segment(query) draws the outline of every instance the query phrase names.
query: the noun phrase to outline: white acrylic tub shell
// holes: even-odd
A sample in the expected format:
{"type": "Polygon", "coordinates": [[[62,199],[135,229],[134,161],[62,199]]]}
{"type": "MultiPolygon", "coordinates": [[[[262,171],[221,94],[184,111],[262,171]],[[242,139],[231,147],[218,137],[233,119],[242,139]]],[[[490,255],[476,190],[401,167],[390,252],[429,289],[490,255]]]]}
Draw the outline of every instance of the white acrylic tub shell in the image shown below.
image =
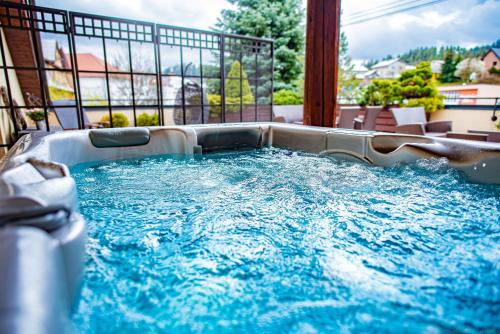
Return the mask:
{"type": "Polygon", "coordinates": [[[446,158],[451,166],[463,172],[472,182],[500,184],[500,144],[474,142],[406,135],[324,128],[274,123],[249,123],[245,124],[233,124],[69,131],[44,135],[29,135],[22,138],[10,151],[0,165],[0,272],[17,273],[0,276],[0,332],[17,333],[56,333],[65,331],[67,317],[78,298],[83,269],[86,234],[83,220],[77,212],[77,203],[75,181],[70,177],[68,167],[84,162],[110,160],[167,154],[191,155],[220,150],[274,147],[307,152],[381,166],[390,166],[400,163],[411,163],[423,158],[446,158]],[[53,217],[46,214],[41,218],[28,216],[33,212],[43,212],[54,209],[60,217],[65,212],[71,212],[64,224],[53,231],[44,231],[39,221],[53,217]],[[40,308],[45,308],[51,312],[40,312],[40,308]]]}

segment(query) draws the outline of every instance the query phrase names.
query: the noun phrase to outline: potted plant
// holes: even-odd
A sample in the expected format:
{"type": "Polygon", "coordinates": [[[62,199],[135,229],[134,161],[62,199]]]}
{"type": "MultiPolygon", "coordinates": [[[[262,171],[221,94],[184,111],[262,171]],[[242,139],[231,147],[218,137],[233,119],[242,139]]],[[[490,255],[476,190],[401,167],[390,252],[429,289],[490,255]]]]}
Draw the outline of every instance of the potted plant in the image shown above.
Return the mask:
{"type": "Polygon", "coordinates": [[[38,130],[44,130],[45,128],[45,113],[42,111],[34,111],[30,112],[27,112],[26,114],[28,118],[29,118],[35,123],[37,131],[38,130]]]}

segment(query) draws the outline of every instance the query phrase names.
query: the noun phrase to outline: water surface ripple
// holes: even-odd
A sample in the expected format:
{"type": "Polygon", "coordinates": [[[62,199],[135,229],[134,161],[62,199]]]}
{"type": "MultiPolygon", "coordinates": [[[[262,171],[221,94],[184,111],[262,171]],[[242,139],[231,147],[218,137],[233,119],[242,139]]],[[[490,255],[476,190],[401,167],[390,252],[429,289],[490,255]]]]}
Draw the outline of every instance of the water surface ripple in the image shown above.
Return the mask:
{"type": "Polygon", "coordinates": [[[89,232],[88,258],[81,301],[72,321],[78,333],[256,333],[419,332],[435,333],[500,332],[500,187],[468,183],[459,172],[446,167],[445,160],[424,160],[415,165],[382,168],[274,149],[256,151],[212,154],[197,157],[167,156],[82,164],[71,169],[77,183],[81,211],[87,220],[89,232]]]}

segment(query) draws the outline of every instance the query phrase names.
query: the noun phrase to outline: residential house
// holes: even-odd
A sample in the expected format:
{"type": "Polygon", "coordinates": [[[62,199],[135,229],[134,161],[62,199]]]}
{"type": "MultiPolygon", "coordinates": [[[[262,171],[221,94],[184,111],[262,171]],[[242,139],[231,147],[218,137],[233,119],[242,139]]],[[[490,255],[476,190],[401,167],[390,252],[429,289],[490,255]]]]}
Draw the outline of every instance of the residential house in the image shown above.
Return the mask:
{"type": "Polygon", "coordinates": [[[392,59],[390,60],[382,61],[372,66],[371,71],[367,74],[367,78],[395,79],[400,77],[401,73],[408,69],[408,65],[398,59],[392,59]]]}
{"type": "Polygon", "coordinates": [[[432,60],[430,64],[432,73],[433,75],[433,79],[436,80],[440,75],[442,71],[442,67],[444,63],[444,61],[442,60],[432,60]]]}
{"type": "MultiPolygon", "coordinates": [[[[43,40],[43,50],[45,66],[50,71],[46,71],[46,75],[51,99],[55,100],[62,99],[69,100],[74,99],[74,88],[71,67],[71,55],[55,40],[43,40]]],[[[106,68],[104,60],[92,53],[77,53],[75,60],[79,70],[78,77],[80,84],[80,91],[82,99],[86,105],[96,105],[103,104],[107,98],[106,77],[105,70],[106,68]]],[[[131,99],[125,95],[131,90],[130,79],[129,75],[115,74],[110,74],[110,88],[112,97],[122,100],[131,99]]],[[[121,70],[118,67],[108,64],[107,68],[109,72],[117,72],[121,70]]]]}
{"type": "Polygon", "coordinates": [[[500,48],[491,48],[483,57],[482,59],[485,65],[485,69],[488,71],[493,68],[500,70],[500,48]]]}
{"type": "MultiPolygon", "coordinates": [[[[99,104],[99,101],[107,99],[107,94],[105,68],[105,61],[91,53],[79,53],[75,55],[79,71],[78,75],[79,79],[81,96],[83,101],[87,101],[90,104],[99,104]]],[[[117,71],[118,68],[108,64],[108,71],[117,71]]],[[[65,56],[69,58],[69,55],[65,56]]]]}
{"type": "Polygon", "coordinates": [[[64,96],[68,99],[74,99],[74,88],[71,69],[71,63],[69,57],[66,57],[66,54],[62,46],[55,40],[44,40],[42,44],[42,49],[45,65],[48,70],[45,73],[49,88],[49,91],[51,99],[56,100],[64,96]]]}
{"type": "Polygon", "coordinates": [[[353,62],[353,66],[352,71],[357,79],[361,79],[360,80],[364,79],[369,70],[365,65],[359,62],[353,62]]]}

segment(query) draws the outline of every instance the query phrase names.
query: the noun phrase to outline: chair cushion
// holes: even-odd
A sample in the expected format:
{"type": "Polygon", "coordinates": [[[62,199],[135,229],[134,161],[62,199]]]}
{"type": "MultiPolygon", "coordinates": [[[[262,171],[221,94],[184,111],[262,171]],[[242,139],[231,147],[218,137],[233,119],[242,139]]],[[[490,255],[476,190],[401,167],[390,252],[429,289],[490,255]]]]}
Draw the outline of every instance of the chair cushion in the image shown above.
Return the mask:
{"type": "Polygon", "coordinates": [[[419,123],[426,124],[427,120],[425,114],[425,109],[422,107],[412,107],[410,108],[392,108],[391,110],[398,126],[402,125],[419,123]]]}

